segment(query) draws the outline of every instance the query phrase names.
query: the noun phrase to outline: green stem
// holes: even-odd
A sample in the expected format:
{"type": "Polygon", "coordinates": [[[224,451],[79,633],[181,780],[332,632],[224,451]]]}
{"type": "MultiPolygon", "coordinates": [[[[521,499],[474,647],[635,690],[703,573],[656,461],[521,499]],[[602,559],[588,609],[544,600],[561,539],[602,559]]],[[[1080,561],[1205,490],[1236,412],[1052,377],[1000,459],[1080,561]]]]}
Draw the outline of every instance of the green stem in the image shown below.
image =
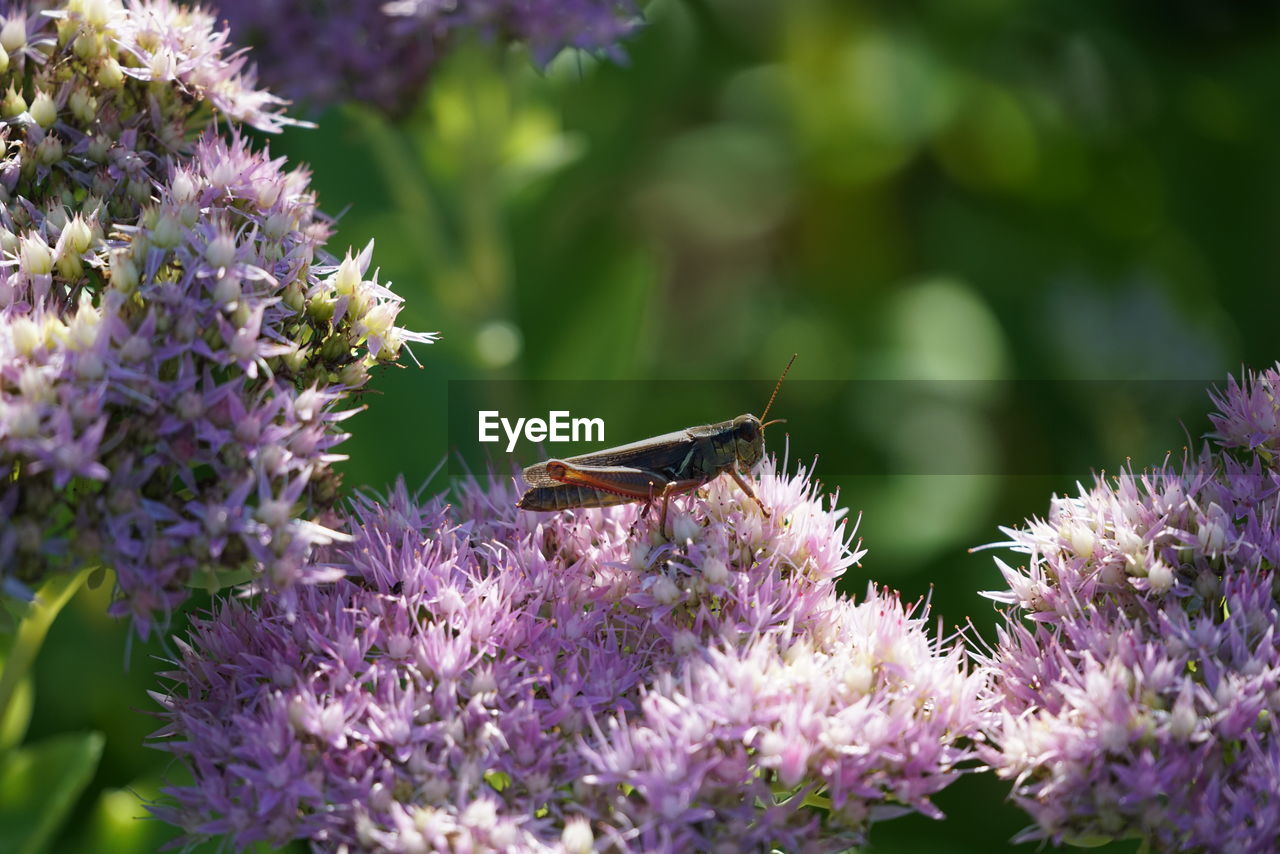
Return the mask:
{"type": "Polygon", "coordinates": [[[9,706],[18,687],[30,669],[56,616],[79,589],[94,568],[88,568],[73,574],[56,574],[45,581],[28,607],[28,611],[19,624],[0,677],[0,722],[7,718],[9,706]]]}

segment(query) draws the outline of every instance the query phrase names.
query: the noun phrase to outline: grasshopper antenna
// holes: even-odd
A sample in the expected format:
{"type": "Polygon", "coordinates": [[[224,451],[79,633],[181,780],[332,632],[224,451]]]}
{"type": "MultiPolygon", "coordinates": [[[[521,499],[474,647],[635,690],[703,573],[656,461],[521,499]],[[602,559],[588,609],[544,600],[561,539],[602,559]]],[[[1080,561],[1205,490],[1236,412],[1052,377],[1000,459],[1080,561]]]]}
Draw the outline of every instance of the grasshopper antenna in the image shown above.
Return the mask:
{"type": "Polygon", "coordinates": [[[762,423],[761,429],[763,430],[770,423],[778,423],[781,419],[771,422],[765,422],[768,412],[772,405],[780,388],[782,383],[797,357],[799,355],[794,352],[791,358],[779,378],[760,419],[762,423]]]}

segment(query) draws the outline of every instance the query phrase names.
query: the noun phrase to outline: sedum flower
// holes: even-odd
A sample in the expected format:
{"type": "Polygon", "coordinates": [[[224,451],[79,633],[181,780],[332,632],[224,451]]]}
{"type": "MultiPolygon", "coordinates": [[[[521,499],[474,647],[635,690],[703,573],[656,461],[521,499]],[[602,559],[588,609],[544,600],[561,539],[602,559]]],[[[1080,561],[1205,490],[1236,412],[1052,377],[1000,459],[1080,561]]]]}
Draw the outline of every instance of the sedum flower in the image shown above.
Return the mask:
{"type": "Polygon", "coordinates": [[[35,583],[48,572],[99,564],[116,570],[119,596],[112,611],[132,617],[141,632],[183,600],[191,583],[218,584],[253,570],[281,585],[326,577],[308,558],[309,549],[336,536],[318,523],[335,495],[342,401],[367,378],[367,366],[394,360],[405,340],[426,340],[393,325],[400,301],[370,273],[369,249],[340,264],[323,250],[330,223],[318,213],[306,171],[289,169],[233,131],[225,138],[213,132],[213,121],[239,120],[270,132],[285,123],[276,99],[256,89],[208,15],[159,0],[122,5],[111,0],[69,0],[27,7],[12,3],[0,31],[8,60],[0,85],[25,103],[0,126],[6,149],[0,167],[0,542],[0,573],[7,582],[35,583]]]}
{"type": "Polygon", "coordinates": [[[384,504],[361,500],[347,523],[354,541],[325,548],[321,558],[349,573],[337,584],[297,589],[291,601],[268,591],[255,605],[232,599],[195,623],[160,699],[167,722],[154,743],[178,756],[195,776],[192,785],[172,788],[160,816],[183,827],[192,840],[225,833],[235,848],[303,839],[320,851],[502,850],[537,851],[841,850],[861,842],[873,821],[915,809],[937,817],[929,797],[956,778],[978,726],[983,675],[970,671],[962,646],[929,637],[926,612],[872,586],[861,603],[837,594],[836,583],[863,553],[851,546],[843,512],[821,500],[807,476],[779,477],[768,462],[758,492],[774,513],[767,519],[729,483],[713,482],[706,497],[673,502],[673,522],[686,536],[668,545],[633,506],[543,516],[516,511],[514,489],[464,484],[452,507],[441,498],[418,503],[399,486],[384,504]]]}
{"type": "Polygon", "coordinates": [[[363,2],[359,0],[334,0],[321,4],[287,0],[218,0],[213,5],[228,22],[237,41],[253,48],[253,57],[272,86],[299,100],[321,106],[348,100],[364,101],[393,114],[409,108],[434,66],[458,37],[468,32],[499,41],[526,44],[537,62],[546,63],[567,47],[618,55],[617,43],[637,29],[640,17],[635,0],[457,0],[445,3],[434,0],[401,0],[397,2],[363,2]]]}
{"type": "Polygon", "coordinates": [[[1280,404],[1275,395],[1280,373],[1274,369],[1233,381],[1213,398],[1220,412],[1211,416],[1218,446],[1140,474],[1129,472],[1052,503],[1048,517],[1011,530],[1009,545],[1028,557],[1017,569],[997,560],[1009,588],[992,597],[1010,606],[993,660],[999,716],[986,757],[1001,776],[1014,781],[1014,798],[1036,821],[1024,838],[1083,844],[1136,837],[1160,851],[1266,852],[1280,847],[1280,653],[1274,569],[1280,559],[1280,470],[1273,452],[1280,437],[1280,404]]]}

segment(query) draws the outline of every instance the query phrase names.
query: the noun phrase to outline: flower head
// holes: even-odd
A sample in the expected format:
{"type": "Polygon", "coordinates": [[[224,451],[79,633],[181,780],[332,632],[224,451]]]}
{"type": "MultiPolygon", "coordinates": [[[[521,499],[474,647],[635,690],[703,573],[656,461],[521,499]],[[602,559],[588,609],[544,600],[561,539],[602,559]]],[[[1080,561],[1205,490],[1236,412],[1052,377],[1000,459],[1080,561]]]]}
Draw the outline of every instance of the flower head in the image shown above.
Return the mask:
{"type": "Polygon", "coordinates": [[[1014,568],[998,561],[1009,587],[992,597],[1011,606],[992,662],[1000,714],[987,757],[1001,775],[1015,781],[1014,797],[1037,821],[1026,837],[1081,843],[1136,836],[1160,850],[1272,851],[1280,842],[1280,653],[1274,568],[1280,558],[1280,470],[1272,453],[1280,404],[1274,396],[1280,374],[1274,369],[1234,382],[1213,397],[1220,411],[1211,417],[1220,444],[1182,462],[1099,482],[1076,497],[1053,500],[1048,517],[1008,531],[1013,548],[1028,555],[1025,565],[1014,568]]]}
{"type": "Polygon", "coordinates": [[[362,501],[348,524],[354,541],[325,549],[325,558],[349,572],[338,584],[300,588],[291,602],[269,593],[255,607],[231,600],[195,624],[162,702],[167,720],[156,744],[179,755],[195,774],[195,785],[171,790],[173,803],[160,814],[198,836],[227,833],[237,846],[305,838],[320,850],[403,851],[434,849],[679,851],[729,849],[841,850],[861,840],[872,821],[904,808],[937,814],[928,797],[955,779],[977,726],[983,677],[968,670],[962,647],[929,638],[924,612],[873,586],[858,604],[837,594],[834,584],[862,553],[851,547],[841,511],[820,501],[805,474],[780,478],[766,462],[759,493],[774,513],[766,518],[728,482],[672,504],[688,536],[665,544],[634,506],[543,516],[515,511],[516,491],[466,484],[452,507],[438,499],[419,504],[399,487],[385,504],[362,501]]]}
{"type": "Polygon", "coordinates": [[[323,250],[330,224],[318,214],[306,171],[290,170],[236,133],[219,137],[209,124],[218,115],[273,130],[282,124],[274,99],[254,88],[208,15],[159,0],[121,5],[111,0],[66,0],[43,14],[14,4],[0,33],[9,60],[0,83],[25,104],[0,124],[6,147],[0,170],[0,431],[0,573],[30,583],[48,572],[94,563],[115,569],[120,595],[112,610],[132,616],[141,631],[183,599],[192,582],[216,583],[247,571],[265,572],[281,585],[325,576],[306,559],[310,548],[335,536],[317,523],[334,496],[341,402],[368,365],[393,359],[405,340],[425,340],[393,325],[399,299],[367,276],[368,251],[341,295],[334,283],[339,265],[323,250]]]}

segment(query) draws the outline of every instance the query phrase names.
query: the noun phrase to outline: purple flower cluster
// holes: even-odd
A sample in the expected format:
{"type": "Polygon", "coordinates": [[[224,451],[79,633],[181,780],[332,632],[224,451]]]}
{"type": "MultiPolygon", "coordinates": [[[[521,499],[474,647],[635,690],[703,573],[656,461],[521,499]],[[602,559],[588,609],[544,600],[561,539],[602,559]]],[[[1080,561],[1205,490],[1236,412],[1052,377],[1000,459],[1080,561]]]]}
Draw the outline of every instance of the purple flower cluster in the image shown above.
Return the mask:
{"type": "Polygon", "coordinates": [[[641,18],[635,0],[400,0],[392,3],[373,0],[330,0],[320,3],[291,0],[216,0],[214,7],[227,20],[238,43],[252,47],[253,58],[272,87],[306,103],[322,106],[350,99],[365,102],[391,113],[400,113],[412,105],[432,69],[458,37],[467,32],[498,41],[526,44],[537,62],[546,63],[566,47],[618,55],[617,43],[636,29],[641,18]]]}
{"type": "Polygon", "coordinates": [[[1028,556],[1018,569],[997,560],[1010,589],[993,597],[1011,606],[993,661],[999,713],[986,757],[1003,777],[1014,780],[1014,797],[1037,821],[1025,836],[1081,845],[1135,836],[1161,851],[1271,852],[1280,847],[1280,657],[1275,567],[1280,563],[1280,471],[1274,451],[1280,447],[1280,371],[1271,370],[1234,382],[1213,398],[1220,411],[1211,417],[1219,445],[1177,464],[1099,482],[1076,497],[1054,499],[1048,517],[1009,531],[1010,546],[1028,556]]]}
{"type": "Polygon", "coordinates": [[[843,850],[862,841],[871,822],[915,809],[938,816],[928,797],[956,779],[979,725],[985,676],[969,668],[963,647],[929,637],[926,613],[873,586],[860,604],[836,593],[836,581],[863,553],[851,547],[842,511],[820,500],[807,476],[780,477],[766,461],[758,488],[769,518],[725,481],[671,505],[675,543],[665,543],[634,506],[546,515],[517,512],[512,487],[463,485],[453,507],[438,499],[418,503],[398,487],[385,504],[361,502],[350,521],[354,541],[325,550],[349,575],[337,584],[302,588],[288,604],[268,592],[256,604],[228,600],[208,619],[196,620],[161,701],[167,722],[154,743],[182,758],[195,784],[172,789],[160,816],[185,828],[191,839],[226,833],[237,848],[304,838],[321,851],[648,851],[843,850]]]}
{"type": "Polygon", "coordinates": [[[308,559],[309,548],[335,535],[314,522],[335,497],[334,447],[340,440],[338,402],[365,383],[373,363],[394,361],[408,335],[394,326],[399,299],[368,277],[369,250],[338,264],[322,250],[330,225],[318,215],[305,171],[291,171],[238,136],[226,139],[212,132],[213,121],[242,120],[268,131],[282,126],[274,98],[254,88],[207,15],[159,0],[122,5],[111,0],[68,0],[34,9],[11,3],[0,25],[0,136],[6,145],[0,168],[0,437],[0,574],[9,582],[35,583],[47,572],[94,564],[115,569],[120,595],[112,610],[132,616],[141,633],[183,599],[191,583],[216,584],[262,570],[278,585],[327,576],[308,559]]]}

